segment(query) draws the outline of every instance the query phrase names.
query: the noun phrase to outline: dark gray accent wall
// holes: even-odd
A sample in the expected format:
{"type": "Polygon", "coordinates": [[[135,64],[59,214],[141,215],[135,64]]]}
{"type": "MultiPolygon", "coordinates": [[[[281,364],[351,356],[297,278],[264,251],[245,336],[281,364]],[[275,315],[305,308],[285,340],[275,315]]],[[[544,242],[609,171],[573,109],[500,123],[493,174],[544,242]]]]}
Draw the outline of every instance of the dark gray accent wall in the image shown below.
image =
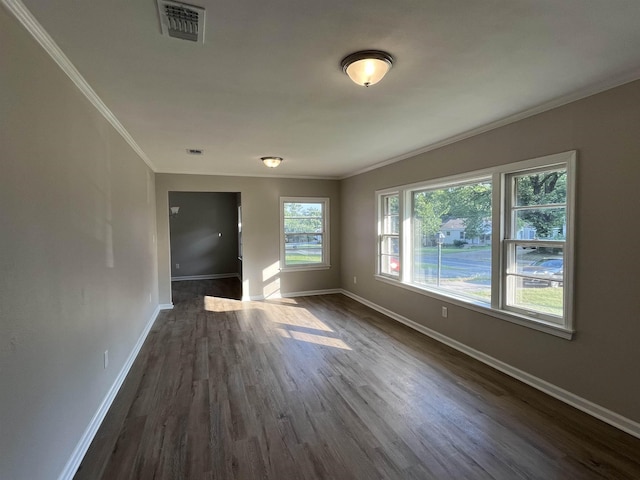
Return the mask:
{"type": "Polygon", "coordinates": [[[181,207],[178,214],[170,218],[171,270],[172,278],[196,276],[231,274],[238,274],[238,241],[237,194],[222,192],[169,192],[169,205],[181,207]]]}

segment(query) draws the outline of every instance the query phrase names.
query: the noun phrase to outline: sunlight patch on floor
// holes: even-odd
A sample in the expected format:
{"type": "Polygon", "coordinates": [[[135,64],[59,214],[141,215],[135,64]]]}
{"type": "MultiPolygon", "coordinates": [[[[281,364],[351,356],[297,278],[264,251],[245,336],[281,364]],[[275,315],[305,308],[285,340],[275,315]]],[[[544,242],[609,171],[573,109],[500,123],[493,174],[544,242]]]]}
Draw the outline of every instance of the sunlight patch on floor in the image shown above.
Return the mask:
{"type": "Polygon", "coordinates": [[[204,310],[212,312],[225,312],[243,310],[243,302],[240,300],[236,300],[224,298],[215,297],[211,296],[204,296],[204,310]]]}
{"type": "Polygon", "coordinates": [[[322,322],[311,316],[311,318],[298,316],[293,317],[289,317],[280,319],[272,319],[271,321],[277,324],[288,325],[296,327],[300,327],[317,330],[329,332],[333,332],[334,331],[322,322]]]}
{"type": "Polygon", "coordinates": [[[318,345],[325,346],[347,350],[352,350],[345,342],[340,339],[336,338],[302,332],[280,328],[276,328],[275,330],[281,337],[318,345]]]}

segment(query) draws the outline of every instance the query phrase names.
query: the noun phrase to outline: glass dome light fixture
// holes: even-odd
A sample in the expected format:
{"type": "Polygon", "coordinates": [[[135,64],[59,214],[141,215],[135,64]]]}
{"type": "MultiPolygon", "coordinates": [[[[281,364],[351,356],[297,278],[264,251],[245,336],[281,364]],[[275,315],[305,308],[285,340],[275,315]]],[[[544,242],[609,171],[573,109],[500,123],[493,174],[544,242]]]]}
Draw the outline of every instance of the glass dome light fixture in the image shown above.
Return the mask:
{"type": "Polygon", "coordinates": [[[270,156],[266,157],[261,157],[261,159],[264,165],[269,168],[274,168],[278,167],[283,160],[283,158],[279,157],[270,156]]]}
{"type": "Polygon", "coordinates": [[[359,85],[367,87],[378,83],[392,67],[394,59],[391,55],[385,52],[376,50],[366,50],[353,53],[344,58],[341,63],[342,71],[346,73],[353,82],[359,85]]]}

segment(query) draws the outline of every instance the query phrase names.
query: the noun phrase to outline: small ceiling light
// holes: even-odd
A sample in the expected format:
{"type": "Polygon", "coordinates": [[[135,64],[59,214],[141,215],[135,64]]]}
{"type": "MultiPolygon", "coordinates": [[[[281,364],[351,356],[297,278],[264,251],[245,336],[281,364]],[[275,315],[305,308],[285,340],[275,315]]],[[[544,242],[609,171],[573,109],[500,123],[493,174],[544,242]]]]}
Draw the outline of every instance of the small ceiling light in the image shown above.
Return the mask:
{"type": "Polygon", "coordinates": [[[342,69],[354,83],[367,87],[378,83],[386,74],[392,66],[393,62],[393,57],[386,52],[374,50],[368,50],[353,53],[342,60],[341,65],[342,69]]]}
{"type": "Polygon", "coordinates": [[[180,208],[179,206],[171,206],[170,209],[170,217],[174,217],[178,215],[180,208]]]}
{"type": "Polygon", "coordinates": [[[261,159],[265,166],[270,168],[274,168],[278,167],[283,160],[281,157],[274,157],[271,156],[267,157],[261,157],[261,159]]]}

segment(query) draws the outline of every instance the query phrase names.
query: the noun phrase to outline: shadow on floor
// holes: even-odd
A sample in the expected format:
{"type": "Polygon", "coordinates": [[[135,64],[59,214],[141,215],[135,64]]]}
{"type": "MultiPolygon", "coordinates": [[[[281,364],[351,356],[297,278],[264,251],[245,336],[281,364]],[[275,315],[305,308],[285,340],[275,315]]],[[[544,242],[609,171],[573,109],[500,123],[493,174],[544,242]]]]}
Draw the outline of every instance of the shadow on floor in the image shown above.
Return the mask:
{"type": "Polygon", "coordinates": [[[221,279],[199,280],[172,281],[172,296],[173,304],[176,306],[194,297],[202,297],[207,296],[237,300],[241,300],[242,296],[242,284],[238,278],[225,278],[221,279]]]}

